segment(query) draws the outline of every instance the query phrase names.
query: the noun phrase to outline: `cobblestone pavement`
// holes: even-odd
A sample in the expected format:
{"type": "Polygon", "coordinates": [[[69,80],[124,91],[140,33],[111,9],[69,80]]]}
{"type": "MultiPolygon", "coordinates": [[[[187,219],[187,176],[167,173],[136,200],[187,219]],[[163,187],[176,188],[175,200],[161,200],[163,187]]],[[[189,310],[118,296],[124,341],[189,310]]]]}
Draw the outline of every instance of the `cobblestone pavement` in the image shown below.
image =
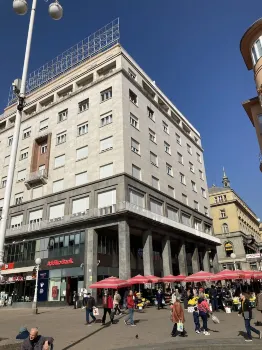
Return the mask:
{"type": "MultiPolygon", "coordinates": [[[[253,343],[245,343],[243,338],[244,334],[244,323],[242,317],[238,317],[236,313],[226,314],[222,312],[217,313],[221,323],[216,325],[209,319],[210,336],[199,335],[194,332],[194,326],[191,314],[186,314],[186,321],[185,326],[188,333],[188,338],[171,338],[170,333],[173,325],[169,319],[169,310],[157,310],[153,308],[146,309],[143,313],[135,312],[135,319],[137,322],[137,327],[131,327],[124,324],[123,316],[117,316],[115,320],[116,324],[112,325],[101,326],[101,323],[97,323],[89,327],[85,325],[85,314],[84,310],[75,310],[71,308],[46,308],[40,310],[40,315],[32,315],[30,310],[18,310],[0,309],[0,338],[7,338],[7,340],[0,341],[0,349],[13,350],[20,349],[16,346],[6,347],[8,344],[12,344],[18,331],[21,326],[34,327],[39,327],[41,334],[55,337],[55,350],[109,350],[117,349],[121,350],[150,349],[161,349],[165,350],[172,349],[219,349],[223,350],[228,349],[232,350],[245,348],[256,349],[261,349],[262,340],[258,340],[256,334],[253,343]]],[[[262,330],[262,326],[257,328],[262,330]]]]}

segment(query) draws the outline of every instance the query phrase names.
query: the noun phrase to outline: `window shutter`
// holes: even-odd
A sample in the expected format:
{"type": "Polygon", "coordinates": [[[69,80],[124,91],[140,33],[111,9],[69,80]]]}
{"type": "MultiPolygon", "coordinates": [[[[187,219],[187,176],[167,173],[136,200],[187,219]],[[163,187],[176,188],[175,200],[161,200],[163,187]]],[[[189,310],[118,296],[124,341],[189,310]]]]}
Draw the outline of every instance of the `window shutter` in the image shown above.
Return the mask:
{"type": "Polygon", "coordinates": [[[65,204],[63,203],[58,205],[52,206],[50,208],[49,220],[54,219],[59,217],[63,217],[64,216],[64,212],[65,204]]]}
{"type": "Polygon", "coordinates": [[[88,146],[87,146],[77,149],[76,153],[77,151],[77,160],[84,158],[88,156],[88,146]]]}
{"type": "Polygon", "coordinates": [[[130,194],[130,201],[131,203],[143,208],[145,207],[144,194],[141,193],[132,189],[129,190],[130,194]]]}
{"type": "Polygon", "coordinates": [[[84,198],[73,200],[72,214],[78,213],[80,212],[84,212],[89,209],[89,197],[86,197],[84,198]]]}
{"type": "Polygon", "coordinates": [[[152,212],[157,214],[162,215],[163,204],[162,203],[152,199],[150,199],[150,209],[152,212]]]}
{"type": "Polygon", "coordinates": [[[104,192],[98,194],[98,208],[102,208],[110,206],[116,204],[116,190],[112,190],[104,192]]]}
{"type": "Polygon", "coordinates": [[[55,160],[55,168],[65,165],[65,155],[63,155],[56,157],[55,160]]]}
{"type": "Polygon", "coordinates": [[[113,163],[109,164],[108,164],[100,167],[100,179],[108,177],[113,175],[113,163]]]}
{"type": "Polygon", "coordinates": [[[11,227],[13,226],[17,226],[22,224],[23,220],[23,215],[17,215],[19,216],[15,216],[11,218],[11,227]]]}
{"type": "Polygon", "coordinates": [[[100,151],[103,151],[109,149],[113,147],[113,137],[109,137],[100,141],[100,151]]]}
{"type": "Polygon", "coordinates": [[[42,219],[43,210],[41,209],[39,210],[35,210],[37,211],[30,212],[29,217],[29,222],[35,220],[42,219]]]}
{"type": "Polygon", "coordinates": [[[53,182],[53,193],[58,192],[63,190],[63,179],[53,182]]]}

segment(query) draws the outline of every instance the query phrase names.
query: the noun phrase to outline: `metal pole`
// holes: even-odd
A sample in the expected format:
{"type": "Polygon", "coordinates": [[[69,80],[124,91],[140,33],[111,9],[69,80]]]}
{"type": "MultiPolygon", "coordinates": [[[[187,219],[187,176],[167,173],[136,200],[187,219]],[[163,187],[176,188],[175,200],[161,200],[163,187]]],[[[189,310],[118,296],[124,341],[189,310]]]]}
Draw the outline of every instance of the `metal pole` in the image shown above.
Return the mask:
{"type": "Polygon", "coordinates": [[[40,265],[36,265],[36,281],[35,285],[34,298],[32,306],[33,312],[33,313],[37,314],[38,312],[37,304],[37,300],[38,284],[38,277],[39,269],[40,265]]]}
{"type": "Polygon", "coordinates": [[[29,25],[27,41],[25,53],[24,63],[22,77],[20,94],[19,94],[17,110],[11,151],[5,192],[3,205],[2,212],[2,218],[0,222],[0,269],[3,265],[4,251],[4,246],[8,215],[9,211],[12,188],[14,176],[15,165],[18,147],[19,136],[21,123],[22,113],[23,109],[26,90],[26,82],[29,62],[31,46],[35,15],[37,0],[33,0],[31,13],[29,25]]]}

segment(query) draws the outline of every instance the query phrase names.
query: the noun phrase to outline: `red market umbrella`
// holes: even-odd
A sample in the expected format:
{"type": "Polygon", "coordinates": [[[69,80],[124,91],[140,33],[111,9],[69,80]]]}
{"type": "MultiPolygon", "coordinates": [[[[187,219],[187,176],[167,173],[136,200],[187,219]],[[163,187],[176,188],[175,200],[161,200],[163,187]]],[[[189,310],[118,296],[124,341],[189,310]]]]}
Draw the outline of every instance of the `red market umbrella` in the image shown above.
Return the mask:
{"type": "Polygon", "coordinates": [[[198,272],[189,276],[184,279],[185,282],[196,282],[209,281],[214,280],[215,276],[215,275],[209,272],[201,271],[199,272],[198,272]]]}
{"type": "Polygon", "coordinates": [[[222,280],[240,279],[244,279],[245,274],[244,271],[238,270],[230,270],[224,269],[226,270],[221,271],[215,275],[216,277],[221,279],[222,280]]]}
{"type": "Polygon", "coordinates": [[[153,275],[148,275],[144,277],[148,279],[148,283],[158,283],[160,280],[160,278],[153,275]]]}
{"type": "Polygon", "coordinates": [[[254,279],[262,279],[262,271],[254,271],[254,279]]]}
{"type": "Polygon", "coordinates": [[[128,281],[119,279],[115,277],[110,277],[101,281],[94,283],[89,286],[89,288],[96,289],[117,289],[129,286],[130,284],[129,285],[128,281]]]}
{"type": "Polygon", "coordinates": [[[244,279],[250,279],[254,278],[254,275],[255,271],[250,271],[252,270],[245,271],[244,269],[243,274],[240,274],[240,277],[244,279]]]}
{"type": "Polygon", "coordinates": [[[181,275],[175,276],[170,274],[170,275],[165,276],[160,279],[162,281],[160,282],[168,283],[183,281],[186,277],[187,276],[181,275]]]}
{"type": "Polygon", "coordinates": [[[139,274],[140,275],[138,275],[127,280],[129,284],[133,285],[136,284],[140,284],[149,283],[149,279],[146,277],[139,274]]]}

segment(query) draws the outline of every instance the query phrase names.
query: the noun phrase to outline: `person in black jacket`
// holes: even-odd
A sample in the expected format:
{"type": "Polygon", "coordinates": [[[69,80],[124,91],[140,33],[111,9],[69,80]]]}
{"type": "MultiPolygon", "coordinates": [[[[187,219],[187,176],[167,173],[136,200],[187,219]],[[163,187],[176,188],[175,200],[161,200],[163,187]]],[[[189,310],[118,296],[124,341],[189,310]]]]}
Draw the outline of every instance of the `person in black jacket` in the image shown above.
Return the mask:
{"type": "Polygon", "coordinates": [[[93,323],[97,322],[96,321],[96,319],[94,315],[93,314],[93,309],[95,306],[95,301],[94,297],[91,296],[91,293],[87,293],[86,304],[86,325],[90,325],[91,324],[89,318],[90,315],[93,320],[93,323]]]}
{"type": "Polygon", "coordinates": [[[212,285],[209,291],[209,297],[211,302],[212,308],[213,313],[214,311],[218,311],[218,295],[217,290],[214,285],[212,285]]]}
{"type": "Polygon", "coordinates": [[[241,306],[239,311],[239,315],[240,317],[241,313],[244,318],[245,326],[247,333],[247,338],[244,340],[247,342],[251,342],[252,340],[252,338],[251,331],[259,335],[259,339],[261,339],[262,335],[262,333],[258,330],[251,326],[250,322],[252,318],[252,307],[249,298],[249,294],[247,293],[241,293],[240,296],[241,302],[241,306]]]}

